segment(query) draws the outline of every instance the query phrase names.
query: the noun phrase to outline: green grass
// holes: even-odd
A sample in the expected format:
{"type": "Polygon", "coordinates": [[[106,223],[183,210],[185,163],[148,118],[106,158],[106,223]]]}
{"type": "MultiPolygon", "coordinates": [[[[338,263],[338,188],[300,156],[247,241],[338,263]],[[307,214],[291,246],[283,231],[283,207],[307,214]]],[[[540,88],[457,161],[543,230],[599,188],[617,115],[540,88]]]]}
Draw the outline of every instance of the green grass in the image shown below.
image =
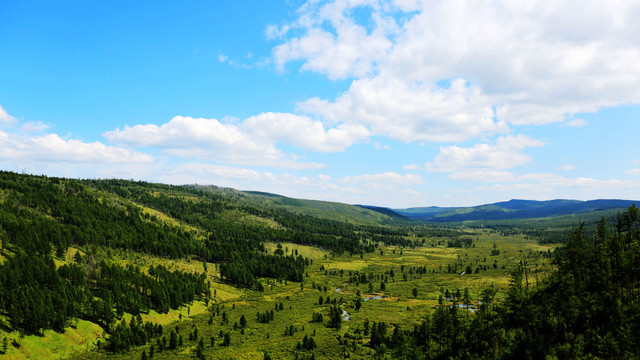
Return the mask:
{"type": "MultiPolygon", "coordinates": [[[[343,358],[347,352],[351,359],[370,358],[373,352],[366,345],[368,337],[347,346],[340,345],[339,340],[346,335],[356,339],[363,328],[365,320],[386,322],[390,325],[408,329],[431,313],[437,305],[442,288],[454,291],[469,288],[473,302],[477,302],[483,289],[493,285],[500,290],[497,296],[502,297],[510,279],[509,270],[521,260],[526,261],[531,274],[530,286],[535,286],[535,274],[541,279],[551,272],[550,259],[539,255],[555,246],[542,246],[522,236],[501,236],[488,230],[468,234],[474,238],[474,248],[449,248],[435,245],[439,240],[429,239],[429,246],[412,249],[382,247],[382,256],[379,251],[361,256],[335,256],[313,247],[282,243],[288,254],[295,251],[314,260],[308,270],[301,289],[300,283],[282,282],[271,279],[264,279],[265,291],[261,292],[233,288],[219,283],[213,284],[219,295],[207,310],[202,303],[191,304],[190,312],[185,308],[165,314],[150,313],[142,319],[164,324],[166,337],[176,326],[184,341],[183,346],[175,351],[166,351],[155,354],[155,359],[190,358],[194,356],[197,341],[188,341],[189,335],[197,327],[200,338],[204,336],[205,354],[208,358],[262,359],[264,351],[268,351],[274,359],[293,359],[295,345],[306,335],[313,336],[319,348],[315,351],[317,359],[343,358]],[[343,300],[343,308],[352,316],[339,331],[328,328],[323,324],[310,323],[313,312],[323,313],[326,324],[329,305],[317,303],[320,297],[343,300]],[[396,276],[387,283],[385,291],[380,291],[380,280],[373,281],[374,293],[369,293],[369,284],[348,284],[349,272],[357,271],[382,275],[393,269],[396,276]],[[476,265],[488,265],[489,270],[467,275],[441,273],[440,269],[456,262],[476,265]],[[256,313],[272,310],[278,302],[283,302],[284,310],[275,312],[275,320],[267,324],[257,323],[256,313]],[[353,308],[357,290],[365,297],[384,295],[386,299],[365,301],[358,312],[353,308]],[[404,282],[400,269],[404,264],[406,272],[412,267],[425,266],[429,273],[421,275],[410,275],[404,282]],[[229,315],[229,324],[222,324],[222,316],[214,316],[213,324],[208,324],[211,313],[218,306],[229,315]],[[230,347],[221,347],[220,330],[231,333],[232,343],[230,347]],[[234,330],[234,325],[243,314],[249,322],[243,335],[240,329],[234,330]],[[285,328],[292,324],[299,330],[292,336],[284,336],[285,328]],[[490,256],[494,243],[501,253],[497,256],[490,256]],[[314,283],[322,289],[326,286],[327,292],[312,289],[314,283]],[[211,348],[210,337],[215,335],[216,345],[211,348]],[[414,287],[418,289],[418,296],[414,299],[412,292],[414,287]],[[498,264],[497,270],[492,267],[494,259],[498,264]]],[[[113,355],[102,351],[76,355],[75,358],[114,359],[140,358],[143,350],[149,352],[148,345],[122,354],[113,355]]],[[[122,263],[151,264],[159,260],[131,253],[113,255],[122,263]]],[[[171,267],[203,272],[202,262],[181,260],[172,262],[171,267]]],[[[216,281],[215,265],[207,264],[208,276],[216,281]]],[[[269,251],[275,250],[276,244],[266,244],[269,251]]]]}
{"type": "Polygon", "coordinates": [[[77,320],[73,322],[73,326],[66,329],[64,333],[58,333],[52,330],[48,330],[44,332],[43,336],[38,336],[34,335],[24,336],[17,332],[8,333],[0,333],[0,338],[7,337],[9,344],[7,353],[1,358],[14,360],[25,359],[63,359],[71,357],[77,354],[85,354],[89,351],[96,351],[96,342],[100,339],[104,340],[105,335],[103,330],[97,324],[82,320],[77,320]],[[15,341],[21,346],[16,347],[11,344],[15,341]]]}

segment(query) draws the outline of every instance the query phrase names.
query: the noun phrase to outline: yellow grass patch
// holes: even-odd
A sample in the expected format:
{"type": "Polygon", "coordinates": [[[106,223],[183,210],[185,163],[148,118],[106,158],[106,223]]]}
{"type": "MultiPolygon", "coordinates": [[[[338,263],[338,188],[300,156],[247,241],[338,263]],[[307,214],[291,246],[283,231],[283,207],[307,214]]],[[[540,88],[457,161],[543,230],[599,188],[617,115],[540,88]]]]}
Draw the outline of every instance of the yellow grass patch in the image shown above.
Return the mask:
{"type": "Polygon", "coordinates": [[[359,271],[369,266],[369,261],[363,260],[357,259],[359,260],[345,261],[333,261],[324,265],[326,269],[330,270],[333,269],[340,270],[344,270],[359,271]]]}
{"type": "MultiPolygon", "coordinates": [[[[287,248],[289,252],[285,252],[285,255],[291,255],[292,251],[293,251],[295,255],[295,250],[298,250],[298,255],[301,255],[306,258],[314,259],[315,260],[320,259],[324,259],[325,255],[329,257],[331,253],[326,250],[311,246],[295,244],[291,243],[281,243],[284,252],[287,248]]],[[[264,243],[265,247],[269,253],[273,253],[277,248],[277,243],[264,243]]]]}
{"type": "Polygon", "coordinates": [[[82,320],[77,320],[76,328],[67,328],[64,333],[60,334],[52,330],[45,331],[43,336],[30,335],[20,339],[18,332],[13,332],[7,336],[10,342],[15,339],[20,343],[20,348],[16,349],[13,345],[9,345],[7,354],[2,357],[4,359],[18,360],[25,359],[62,359],[67,358],[79,352],[85,352],[95,349],[97,341],[102,338],[104,343],[104,331],[96,324],[82,320]]]}
{"type": "Polygon", "coordinates": [[[245,214],[238,218],[238,222],[241,224],[261,224],[273,229],[282,229],[281,225],[272,219],[264,218],[255,215],[249,214],[245,214]]]}
{"type": "MultiPolygon", "coordinates": [[[[189,320],[193,317],[207,312],[208,308],[202,301],[194,301],[192,304],[184,306],[179,309],[171,310],[165,314],[161,314],[153,310],[152,310],[147,314],[141,314],[142,321],[145,322],[149,321],[150,322],[165,325],[181,320],[180,315],[182,315],[182,321],[189,320]]],[[[125,313],[122,318],[128,322],[129,322],[133,316],[131,314],[125,313]]]]}

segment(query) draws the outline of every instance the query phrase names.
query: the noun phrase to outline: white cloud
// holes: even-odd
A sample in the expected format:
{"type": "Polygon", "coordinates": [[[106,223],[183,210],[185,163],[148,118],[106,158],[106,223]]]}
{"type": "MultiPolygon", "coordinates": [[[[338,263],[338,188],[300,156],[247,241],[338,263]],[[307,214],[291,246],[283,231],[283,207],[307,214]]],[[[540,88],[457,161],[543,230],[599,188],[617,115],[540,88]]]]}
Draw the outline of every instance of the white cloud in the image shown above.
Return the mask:
{"type": "Polygon", "coordinates": [[[118,147],[108,146],[99,142],[88,143],[77,140],[64,140],[54,133],[36,137],[28,137],[0,132],[0,159],[8,160],[14,162],[28,160],[47,162],[88,163],[153,163],[153,157],[147,154],[118,147]]]}
{"type": "MultiPolygon", "coordinates": [[[[426,170],[440,172],[457,172],[462,170],[477,169],[503,170],[508,169],[528,163],[532,158],[521,151],[528,147],[542,146],[544,143],[538,140],[530,138],[520,134],[516,136],[511,135],[498,138],[495,144],[477,144],[470,148],[459,147],[457,146],[441,147],[440,152],[436,157],[432,163],[426,163],[426,170]]],[[[460,175],[454,175],[457,177],[463,177],[464,173],[460,175]]]]}
{"type": "Polygon", "coordinates": [[[368,174],[345,177],[339,180],[340,183],[361,184],[365,184],[369,186],[376,186],[374,187],[400,185],[421,184],[425,182],[421,175],[415,174],[407,174],[403,175],[393,172],[384,172],[386,173],[372,174],[368,174]]]}
{"type": "Polygon", "coordinates": [[[41,132],[50,128],[50,126],[39,121],[37,123],[29,122],[25,123],[22,127],[22,130],[26,132],[41,132]]]}
{"type": "Polygon", "coordinates": [[[575,118],[577,119],[571,119],[562,124],[563,127],[581,127],[586,125],[587,123],[587,121],[583,119],[579,118],[575,118]]]}
{"type": "Polygon", "coordinates": [[[219,62],[223,63],[227,61],[228,59],[228,57],[226,55],[220,54],[219,53],[218,58],[219,62]]]}
{"type": "Polygon", "coordinates": [[[407,165],[403,165],[403,170],[413,171],[418,170],[422,167],[416,164],[405,164],[407,165]]]}
{"type": "Polygon", "coordinates": [[[194,157],[229,164],[257,165],[287,168],[322,168],[323,164],[299,161],[295,154],[286,154],[276,147],[277,141],[300,148],[321,152],[334,152],[343,151],[354,143],[366,139],[370,133],[365,127],[358,125],[342,124],[326,129],[322,123],[306,117],[284,113],[264,113],[239,122],[224,123],[214,119],[194,118],[177,116],[167,123],[160,126],[154,124],[127,126],[122,130],[118,129],[104,133],[105,137],[112,142],[137,147],[154,147],[163,149],[167,154],[188,158],[194,157]]]}
{"type": "Polygon", "coordinates": [[[457,180],[461,180],[473,182],[511,182],[515,181],[519,178],[512,173],[507,171],[485,170],[471,170],[467,171],[459,171],[453,173],[448,176],[449,179],[457,180]]]}
{"type": "Polygon", "coordinates": [[[631,175],[640,175],[640,168],[634,168],[636,169],[632,169],[625,172],[626,174],[631,175]]]}
{"type": "Polygon", "coordinates": [[[391,150],[391,147],[387,145],[383,144],[379,142],[375,142],[374,145],[375,149],[378,150],[391,150]]]}
{"type": "Polygon", "coordinates": [[[282,37],[296,30],[303,31],[302,36],[295,36],[274,48],[272,57],[276,65],[281,68],[289,61],[298,60],[303,60],[302,70],[309,70],[324,73],[331,79],[341,79],[352,76],[361,77],[373,72],[375,62],[391,50],[393,43],[388,37],[396,33],[397,27],[391,17],[383,13],[376,1],[336,1],[324,3],[311,1],[304,5],[300,12],[301,16],[296,22],[279,27],[269,26],[266,32],[268,38],[282,37]],[[356,23],[350,15],[352,9],[364,6],[362,5],[372,5],[373,12],[371,20],[376,24],[370,32],[366,27],[356,23]],[[327,29],[326,24],[330,24],[331,30],[327,29]]]}
{"type": "MultiPolygon", "coordinates": [[[[289,62],[302,61],[301,70],[321,73],[332,79],[355,78],[350,89],[334,101],[314,99],[302,104],[302,108],[338,122],[351,121],[369,126],[373,132],[409,141],[438,141],[439,135],[455,139],[453,127],[461,131],[460,139],[505,131],[504,121],[513,125],[542,124],[567,121],[575,113],[594,112],[604,107],[640,103],[640,26],[636,20],[640,15],[640,7],[632,0],[621,0],[610,6],[605,6],[599,1],[516,2],[504,0],[489,2],[455,1],[361,0],[340,0],[321,2],[313,0],[304,4],[298,12],[298,18],[290,23],[267,28],[268,37],[283,39],[273,50],[272,61],[281,68],[289,62]],[[438,99],[438,94],[451,92],[447,85],[438,85],[451,79],[461,79],[470,90],[461,93],[465,106],[455,107],[456,102],[438,99]],[[388,100],[395,105],[408,95],[408,111],[384,104],[388,100]],[[354,12],[364,7],[372,14],[366,18],[354,16],[354,12]],[[386,88],[391,88],[386,98],[379,96],[386,88]],[[414,99],[425,99],[417,108],[414,99]],[[475,131],[467,129],[474,123],[475,131]],[[417,130],[416,136],[406,134],[417,130]]],[[[586,122],[574,119],[565,122],[566,126],[582,126],[586,122]]]]}
{"type": "Polygon", "coordinates": [[[246,119],[241,125],[242,131],[254,138],[261,139],[266,142],[281,141],[297,147],[320,152],[339,152],[352,145],[369,137],[370,133],[364,126],[358,125],[341,124],[333,128],[325,130],[324,125],[318,121],[314,121],[307,117],[284,113],[274,113],[268,112],[246,119]]]}
{"type": "Polygon", "coordinates": [[[489,192],[508,193],[511,198],[544,199],[561,198],[582,199],[611,198],[632,199],[640,197],[640,183],[631,181],[625,181],[617,179],[598,179],[587,177],[568,178],[551,173],[535,173],[523,175],[518,177],[518,182],[514,184],[499,184],[487,186],[479,186],[476,190],[483,192],[489,192]]]}
{"type": "Polygon", "coordinates": [[[0,123],[10,124],[16,122],[16,119],[12,116],[7,113],[4,108],[0,105],[0,123]]]}
{"type": "Polygon", "coordinates": [[[505,133],[509,130],[505,123],[494,120],[494,112],[488,99],[477,88],[460,79],[452,81],[449,87],[445,89],[422,83],[408,83],[392,77],[377,77],[372,79],[362,79],[354,81],[347,92],[333,102],[313,98],[299,104],[300,110],[319,115],[332,122],[344,122],[346,118],[350,122],[366,125],[375,134],[384,135],[397,140],[408,142],[412,141],[457,142],[488,134],[505,133]]]}
{"type": "Polygon", "coordinates": [[[299,162],[284,154],[271,143],[261,142],[252,139],[234,124],[224,124],[215,119],[194,118],[177,116],[167,123],[160,126],[154,124],[127,126],[122,130],[118,129],[104,133],[103,136],[112,142],[137,147],[153,147],[163,149],[167,154],[187,158],[197,158],[224,163],[230,163],[250,165],[279,166],[285,168],[321,168],[322,164],[299,162]]]}
{"type": "Polygon", "coordinates": [[[572,171],[576,169],[575,165],[569,164],[565,164],[565,165],[558,167],[557,170],[562,171],[572,171]]]}

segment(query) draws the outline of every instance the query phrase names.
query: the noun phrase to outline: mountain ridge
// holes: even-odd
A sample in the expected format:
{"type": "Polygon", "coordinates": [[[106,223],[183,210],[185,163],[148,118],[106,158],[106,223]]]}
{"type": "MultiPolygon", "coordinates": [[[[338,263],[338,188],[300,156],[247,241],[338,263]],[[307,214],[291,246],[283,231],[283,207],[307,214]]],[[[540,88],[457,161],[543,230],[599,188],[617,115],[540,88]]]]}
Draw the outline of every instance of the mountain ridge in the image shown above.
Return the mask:
{"type": "Polygon", "coordinates": [[[394,213],[401,217],[416,220],[435,222],[451,222],[497,220],[526,219],[553,217],[607,210],[623,209],[635,204],[640,204],[640,201],[634,200],[612,199],[578,200],[566,199],[538,200],[512,199],[510,200],[468,207],[440,207],[436,206],[422,207],[415,207],[403,209],[397,209],[369,206],[361,206],[368,209],[380,212],[390,216],[394,213]]]}

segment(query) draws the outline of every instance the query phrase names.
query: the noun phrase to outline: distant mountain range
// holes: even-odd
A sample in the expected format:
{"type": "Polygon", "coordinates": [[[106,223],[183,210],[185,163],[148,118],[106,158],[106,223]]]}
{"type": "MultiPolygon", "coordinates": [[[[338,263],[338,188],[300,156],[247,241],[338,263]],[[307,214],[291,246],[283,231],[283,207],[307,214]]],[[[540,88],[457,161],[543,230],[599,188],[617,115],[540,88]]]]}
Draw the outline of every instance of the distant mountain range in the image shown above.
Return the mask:
{"type": "Polygon", "coordinates": [[[544,201],[524,200],[514,199],[514,200],[470,207],[419,207],[403,209],[393,209],[371,206],[360,206],[362,207],[382,213],[386,215],[411,219],[435,222],[458,222],[465,221],[527,219],[562,216],[606,210],[623,209],[635,204],[640,205],[640,201],[611,199],[604,199],[584,201],[559,199],[544,201]]]}

